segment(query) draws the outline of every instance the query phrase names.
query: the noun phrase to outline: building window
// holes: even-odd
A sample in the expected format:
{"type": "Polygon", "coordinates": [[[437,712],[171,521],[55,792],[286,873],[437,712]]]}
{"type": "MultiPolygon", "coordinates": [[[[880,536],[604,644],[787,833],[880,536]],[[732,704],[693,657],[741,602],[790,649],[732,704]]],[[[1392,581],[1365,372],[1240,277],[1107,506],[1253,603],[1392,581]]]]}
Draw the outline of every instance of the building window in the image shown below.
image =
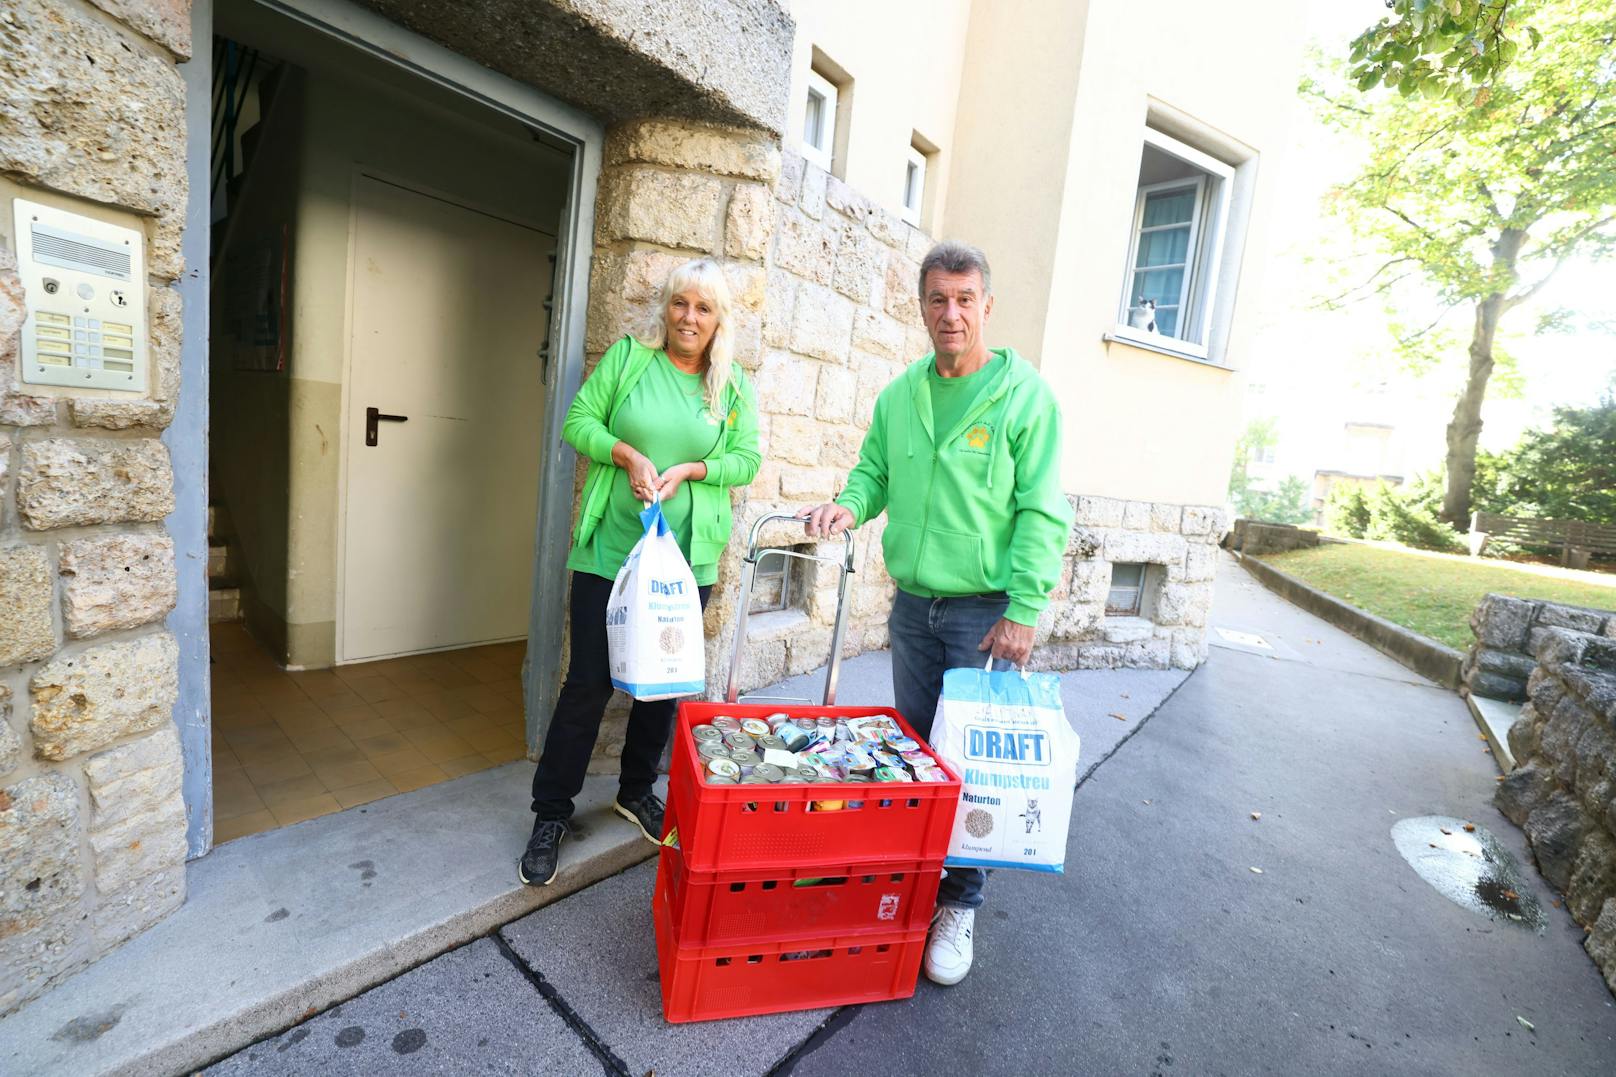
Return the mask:
{"type": "Polygon", "coordinates": [[[917,146],[911,145],[906,159],[901,214],[902,219],[911,224],[919,227],[924,203],[927,169],[927,154],[917,146]]]}
{"type": "Polygon", "coordinates": [[[804,121],[802,151],[805,158],[827,170],[831,170],[837,135],[838,88],[816,70],[809,70],[804,121]]]}
{"type": "Polygon", "coordinates": [[[1155,129],[1145,129],[1117,334],[1206,359],[1215,300],[1234,168],[1155,129]]]}
{"type": "Polygon", "coordinates": [[[1111,584],[1107,595],[1105,612],[1107,616],[1140,616],[1146,575],[1146,566],[1141,563],[1114,563],[1112,567],[1111,584]]]}
{"type": "MultiPolygon", "coordinates": [[[[761,550],[754,570],[749,615],[762,614],[791,609],[800,604],[809,588],[805,586],[804,572],[812,569],[814,562],[791,556],[769,555],[761,550]]],[[[793,553],[811,555],[814,551],[814,545],[804,544],[784,548],[793,553]]]]}

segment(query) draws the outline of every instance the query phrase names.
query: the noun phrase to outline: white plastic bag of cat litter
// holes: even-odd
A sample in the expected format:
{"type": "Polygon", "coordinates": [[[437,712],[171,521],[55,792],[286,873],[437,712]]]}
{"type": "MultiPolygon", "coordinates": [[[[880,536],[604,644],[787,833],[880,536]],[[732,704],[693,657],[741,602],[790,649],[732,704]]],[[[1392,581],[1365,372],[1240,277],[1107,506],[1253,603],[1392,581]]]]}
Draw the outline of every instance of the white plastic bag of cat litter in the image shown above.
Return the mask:
{"type": "Polygon", "coordinates": [[[616,577],[606,611],[610,675],[613,686],[641,700],[659,700],[702,693],[705,683],[703,617],[697,585],[657,500],[640,514],[645,530],[616,577]]]}
{"type": "Polygon", "coordinates": [[[962,777],[962,794],[946,861],[950,865],[1021,869],[1062,873],[1081,740],[1066,720],[1057,675],[972,667],[947,670],[931,745],[962,777]]]}

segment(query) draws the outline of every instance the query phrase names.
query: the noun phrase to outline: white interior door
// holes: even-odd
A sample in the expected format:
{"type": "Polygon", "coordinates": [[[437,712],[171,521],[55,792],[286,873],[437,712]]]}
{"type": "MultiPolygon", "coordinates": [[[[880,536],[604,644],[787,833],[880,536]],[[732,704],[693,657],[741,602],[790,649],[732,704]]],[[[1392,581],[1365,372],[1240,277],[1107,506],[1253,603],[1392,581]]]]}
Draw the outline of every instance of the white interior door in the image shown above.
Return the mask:
{"type": "Polygon", "coordinates": [[[366,175],[356,182],[350,379],[345,434],[347,456],[339,661],[352,661],[526,637],[527,633],[545,395],[538,353],[550,326],[542,303],[549,294],[554,235],[366,175]],[[405,420],[366,423],[368,408],[405,420]]]}

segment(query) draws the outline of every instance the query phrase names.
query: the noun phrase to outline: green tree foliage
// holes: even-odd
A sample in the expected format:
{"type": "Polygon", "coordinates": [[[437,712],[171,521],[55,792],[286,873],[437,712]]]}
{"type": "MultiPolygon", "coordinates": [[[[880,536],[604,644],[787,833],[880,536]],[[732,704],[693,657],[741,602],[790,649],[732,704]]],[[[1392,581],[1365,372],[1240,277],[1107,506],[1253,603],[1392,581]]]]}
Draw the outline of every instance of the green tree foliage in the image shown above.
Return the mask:
{"type": "Polygon", "coordinates": [[[1240,517],[1268,523],[1285,524],[1304,524],[1312,522],[1314,515],[1306,482],[1301,476],[1293,475],[1282,480],[1277,489],[1271,491],[1249,486],[1240,498],[1232,501],[1240,517]]]}
{"type": "Polygon", "coordinates": [[[1357,484],[1339,483],[1332,487],[1326,499],[1325,510],[1326,524],[1331,533],[1359,539],[1365,538],[1372,516],[1369,498],[1364,486],[1357,484]]]}
{"type": "MultiPolygon", "coordinates": [[[[1360,174],[1331,192],[1330,207],[1377,256],[1378,267],[1337,302],[1389,295],[1414,285],[1437,299],[1442,316],[1404,334],[1399,343],[1413,352],[1448,312],[1460,307],[1470,318],[1467,373],[1448,425],[1442,518],[1459,525],[1468,521],[1483,401],[1499,358],[1495,351],[1501,320],[1537,295],[1570,257],[1605,257],[1616,250],[1616,28],[1616,5],[1607,0],[1512,0],[1501,25],[1531,21],[1530,47],[1502,51],[1510,62],[1490,68],[1492,82],[1473,95],[1404,91],[1388,94],[1326,87],[1325,80],[1307,80],[1303,91],[1318,95],[1323,119],[1356,137],[1367,150],[1360,174]]],[[[1400,45],[1397,63],[1414,66],[1423,54],[1408,58],[1400,45]]],[[[1390,67],[1378,80],[1357,79],[1366,88],[1392,77],[1390,67]]],[[[1420,11],[1429,21],[1434,7],[1452,11],[1434,0],[1420,11]]],[[[1497,0],[1478,0],[1485,13],[1497,0]]]]}
{"type": "Polygon", "coordinates": [[[1368,497],[1370,519],[1364,535],[1368,539],[1394,542],[1416,548],[1458,553],[1467,551],[1467,542],[1452,527],[1438,518],[1436,509],[1440,499],[1440,486],[1417,481],[1408,487],[1395,488],[1383,483],[1378,485],[1368,497]]]}
{"type": "Polygon", "coordinates": [[[1239,516],[1271,523],[1296,524],[1311,522],[1313,515],[1307,485],[1301,477],[1293,475],[1283,480],[1276,490],[1269,490],[1254,484],[1249,475],[1249,463],[1277,442],[1276,424],[1272,418],[1260,418],[1250,421],[1237,441],[1228,494],[1230,503],[1239,516]]]}
{"type": "Polygon", "coordinates": [[[1492,81],[1518,54],[1523,37],[1533,47],[1541,37],[1536,27],[1522,24],[1521,13],[1527,5],[1515,0],[1387,0],[1392,13],[1354,39],[1350,56],[1352,78],[1362,92],[1380,85],[1395,88],[1405,96],[1459,98],[1474,95],[1479,87],[1492,81]]]}
{"type": "Polygon", "coordinates": [[[1481,453],[1478,458],[1475,498],[1478,509],[1513,516],[1575,520],[1616,525],[1616,396],[1606,396],[1599,404],[1586,408],[1557,408],[1548,428],[1528,431],[1517,446],[1502,454],[1481,453]]]}

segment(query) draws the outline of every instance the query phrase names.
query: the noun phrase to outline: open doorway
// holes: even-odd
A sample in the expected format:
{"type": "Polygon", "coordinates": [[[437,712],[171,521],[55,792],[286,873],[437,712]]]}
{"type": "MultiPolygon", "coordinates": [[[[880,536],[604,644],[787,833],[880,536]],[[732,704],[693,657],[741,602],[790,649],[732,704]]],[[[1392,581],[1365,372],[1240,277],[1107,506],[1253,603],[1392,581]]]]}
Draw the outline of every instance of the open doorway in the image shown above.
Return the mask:
{"type": "Polygon", "coordinates": [[[536,534],[544,533],[539,494],[556,438],[546,437],[558,256],[576,174],[575,149],[528,124],[250,0],[215,3],[210,379],[210,582],[212,596],[214,812],[216,842],[326,814],[516,759],[525,754],[523,663],[532,607],[536,534]]]}

